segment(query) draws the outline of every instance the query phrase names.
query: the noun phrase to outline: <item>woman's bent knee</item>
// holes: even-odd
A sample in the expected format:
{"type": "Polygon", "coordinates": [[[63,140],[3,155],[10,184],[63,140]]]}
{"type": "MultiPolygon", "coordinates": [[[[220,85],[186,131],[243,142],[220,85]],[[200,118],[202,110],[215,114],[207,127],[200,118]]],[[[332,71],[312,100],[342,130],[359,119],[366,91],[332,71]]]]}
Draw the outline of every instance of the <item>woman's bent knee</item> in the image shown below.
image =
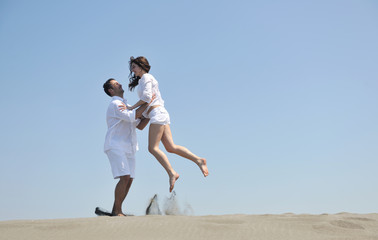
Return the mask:
{"type": "Polygon", "coordinates": [[[167,152],[172,153],[176,153],[176,149],[178,149],[174,146],[170,145],[165,147],[167,152]]]}
{"type": "Polygon", "coordinates": [[[158,152],[158,148],[154,147],[150,147],[149,145],[148,150],[151,154],[154,154],[158,152]]]}

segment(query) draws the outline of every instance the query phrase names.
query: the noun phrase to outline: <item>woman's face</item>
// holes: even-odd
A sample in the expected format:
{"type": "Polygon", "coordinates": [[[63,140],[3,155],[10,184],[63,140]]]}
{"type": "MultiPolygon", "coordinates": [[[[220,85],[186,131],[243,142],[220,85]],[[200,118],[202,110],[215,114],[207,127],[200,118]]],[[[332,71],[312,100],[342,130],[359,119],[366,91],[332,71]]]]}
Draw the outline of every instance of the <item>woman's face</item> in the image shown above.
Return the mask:
{"type": "Polygon", "coordinates": [[[141,76],[145,73],[144,72],[141,67],[140,68],[137,64],[133,63],[132,63],[131,67],[131,71],[135,74],[135,76],[143,77],[141,76]]]}

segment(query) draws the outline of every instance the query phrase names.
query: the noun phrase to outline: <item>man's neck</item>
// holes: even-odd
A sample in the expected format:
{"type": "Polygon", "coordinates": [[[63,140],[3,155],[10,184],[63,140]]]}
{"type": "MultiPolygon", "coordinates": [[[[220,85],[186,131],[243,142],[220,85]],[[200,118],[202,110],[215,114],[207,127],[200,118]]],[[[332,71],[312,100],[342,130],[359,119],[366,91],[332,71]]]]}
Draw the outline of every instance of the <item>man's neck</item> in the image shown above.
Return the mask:
{"type": "Polygon", "coordinates": [[[123,97],[124,99],[123,94],[119,94],[117,95],[113,95],[113,98],[115,96],[119,97],[123,99],[123,97]]]}

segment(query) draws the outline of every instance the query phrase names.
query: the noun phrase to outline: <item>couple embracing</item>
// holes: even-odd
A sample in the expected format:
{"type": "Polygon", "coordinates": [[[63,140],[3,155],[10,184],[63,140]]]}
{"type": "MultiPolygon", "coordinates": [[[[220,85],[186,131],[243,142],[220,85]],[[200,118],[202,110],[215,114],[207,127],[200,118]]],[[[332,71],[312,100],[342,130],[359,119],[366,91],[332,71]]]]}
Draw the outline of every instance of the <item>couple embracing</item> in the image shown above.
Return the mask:
{"type": "Polygon", "coordinates": [[[122,211],[122,204],[128,193],[135,175],[135,154],[138,149],[136,133],[136,128],[143,130],[150,122],[148,138],[148,150],[154,156],[167,172],[169,177],[170,192],[173,190],[175,182],[179,179],[179,175],[172,167],[166,155],[158,148],[161,140],[167,152],[176,154],[192,161],[197,164],[205,177],[209,174],[206,163],[206,159],[197,156],[183,146],[176,145],[173,141],[170,126],[170,118],[168,112],[164,107],[164,103],[159,90],[157,80],[149,73],[150,67],[148,60],[144,57],[139,57],[135,58],[131,57],[129,64],[130,72],[129,79],[130,81],[128,86],[130,91],[137,87],[137,93],[140,100],[132,106],[128,105],[124,97],[124,91],[121,84],[112,78],[106,81],[103,86],[106,94],[113,98],[109,105],[106,118],[108,129],[105,140],[104,150],[108,157],[114,178],[119,180],[115,188],[115,199],[112,212],[112,216],[125,216],[122,211]]]}

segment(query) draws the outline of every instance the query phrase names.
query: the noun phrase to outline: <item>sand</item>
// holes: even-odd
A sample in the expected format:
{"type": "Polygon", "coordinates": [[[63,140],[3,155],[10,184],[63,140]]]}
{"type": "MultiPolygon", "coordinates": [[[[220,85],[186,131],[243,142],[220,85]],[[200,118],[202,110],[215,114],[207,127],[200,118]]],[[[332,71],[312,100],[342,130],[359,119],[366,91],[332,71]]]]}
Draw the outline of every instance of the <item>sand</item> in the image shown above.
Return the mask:
{"type": "Polygon", "coordinates": [[[309,215],[305,214],[298,215],[294,214],[268,215],[228,215],[206,216],[144,216],[122,217],[99,217],[76,219],[36,220],[0,221],[0,239],[14,240],[18,239],[26,240],[60,239],[68,240],[81,239],[85,240],[108,239],[155,239],[173,240],[192,239],[205,239],[210,240],[229,239],[233,240],[242,239],[303,240],[350,239],[357,240],[361,239],[378,240],[378,214],[359,214],[342,213],[338,214],[309,215]]]}

